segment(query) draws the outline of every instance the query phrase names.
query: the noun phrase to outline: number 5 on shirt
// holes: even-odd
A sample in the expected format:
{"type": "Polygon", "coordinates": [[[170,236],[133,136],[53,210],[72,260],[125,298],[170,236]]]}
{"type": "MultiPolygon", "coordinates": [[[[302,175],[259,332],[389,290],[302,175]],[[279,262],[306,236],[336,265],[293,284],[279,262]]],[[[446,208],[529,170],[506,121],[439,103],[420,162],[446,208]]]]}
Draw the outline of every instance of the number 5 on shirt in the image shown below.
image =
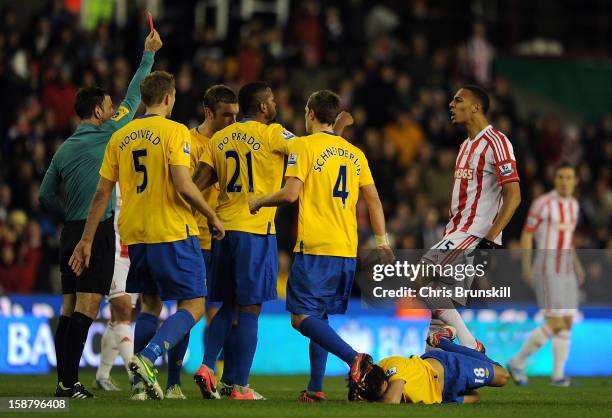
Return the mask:
{"type": "Polygon", "coordinates": [[[143,173],[143,178],[142,182],[136,189],[138,193],[142,193],[146,188],[148,179],[147,174],[147,170],[145,165],[140,163],[140,157],[146,157],[147,153],[147,149],[139,149],[132,152],[134,167],[134,171],[143,173]]]}

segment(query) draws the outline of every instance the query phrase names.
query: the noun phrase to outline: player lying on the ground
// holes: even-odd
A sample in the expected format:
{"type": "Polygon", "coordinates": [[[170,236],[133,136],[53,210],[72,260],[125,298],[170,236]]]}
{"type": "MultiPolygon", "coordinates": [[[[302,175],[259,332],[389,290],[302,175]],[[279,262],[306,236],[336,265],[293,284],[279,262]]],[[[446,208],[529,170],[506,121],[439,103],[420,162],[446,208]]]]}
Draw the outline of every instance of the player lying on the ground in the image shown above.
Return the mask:
{"type": "Polygon", "coordinates": [[[445,338],[440,338],[436,345],[441,349],[428,352],[419,357],[389,357],[382,360],[368,371],[362,385],[349,385],[349,400],[363,400],[371,402],[394,403],[421,403],[428,404],[451,403],[477,403],[481,399],[476,389],[486,386],[501,387],[509,381],[509,374],[505,369],[482,353],[464,346],[457,345],[445,338]]]}

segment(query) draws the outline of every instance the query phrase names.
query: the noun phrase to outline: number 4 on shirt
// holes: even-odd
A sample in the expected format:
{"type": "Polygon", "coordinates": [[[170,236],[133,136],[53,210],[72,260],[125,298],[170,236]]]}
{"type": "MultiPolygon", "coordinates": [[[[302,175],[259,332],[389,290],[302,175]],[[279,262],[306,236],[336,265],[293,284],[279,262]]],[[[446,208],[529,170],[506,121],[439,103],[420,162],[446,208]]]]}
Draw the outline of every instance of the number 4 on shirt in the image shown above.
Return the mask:
{"type": "Polygon", "coordinates": [[[346,206],[346,201],[350,193],[347,190],[347,166],[341,165],[339,168],[339,172],[333,191],[333,197],[342,199],[342,204],[344,209],[346,206]]]}

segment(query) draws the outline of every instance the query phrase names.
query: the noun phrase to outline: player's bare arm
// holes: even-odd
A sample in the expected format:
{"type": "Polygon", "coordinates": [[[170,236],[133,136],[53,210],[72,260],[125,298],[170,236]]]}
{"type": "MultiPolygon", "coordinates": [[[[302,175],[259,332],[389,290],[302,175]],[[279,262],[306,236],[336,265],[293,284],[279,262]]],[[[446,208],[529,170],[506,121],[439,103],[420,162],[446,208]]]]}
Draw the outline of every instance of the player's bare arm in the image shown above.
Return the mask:
{"type": "Polygon", "coordinates": [[[215,239],[223,239],[225,232],[223,225],[212,208],[208,204],[192,180],[189,171],[188,167],[175,165],[170,165],[171,176],[176,190],[184,199],[207,218],[211,230],[215,239]]]}
{"type": "Polygon", "coordinates": [[[395,381],[387,383],[387,388],[381,400],[382,403],[397,404],[401,403],[403,390],[405,384],[405,380],[395,380],[395,381]]]}
{"type": "Polygon", "coordinates": [[[203,191],[218,181],[216,173],[212,167],[205,163],[199,162],[196,167],[193,177],[193,181],[200,191],[203,191]]]}
{"type": "Polygon", "coordinates": [[[472,390],[464,395],[463,399],[463,403],[466,404],[480,403],[480,397],[479,393],[475,390],[472,390]]]}
{"type": "Polygon", "coordinates": [[[295,177],[288,177],[283,188],[277,192],[272,194],[250,199],[249,202],[249,209],[251,214],[254,214],[258,212],[261,207],[273,207],[285,205],[295,202],[298,198],[301,190],[303,186],[303,182],[299,179],[295,177]]]}
{"type": "Polygon", "coordinates": [[[502,186],[502,192],[503,202],[495,221],[484,238],[490,241],[494,241],[497,236],[503,231],[513,216],[521,201],[520,182],[508,182],[502,186]]]}
{"type": "Polygon", "coordinates": [[[395,258],[391,249],[386,232],[385,219],[383,207],[377,190],[374,184],[370,184],[362,187],[360,189],[368,208],[370,222],[376,238],[376,244],[380,260],[383,263],[388,263],[393,262],[395,258]]]}
{"type": "Polygon", "coordinates": [[[572,249],[572,255],[574,267],[575,272],[578,283],[579,287],[580,286],[584,283],[586,275],[584,268],[575,250],[576,249],[572,249]]]}
{"type": "Polygon", "coordinates": [[[92,200],[83,233],[81,239],[75,248],[69,262],[71,268],[78,277],[89,265],[92,244],[96,230],[111,197],[115,182],[109,180],[102,177],[100,177],[95,194],[92,200]]]}
{"type": "Polygon", "coordinates": [[[532,260],[533,238],[533,233],[526,230],[523,230],[521,234],[520,241],[522,252],[522,264],[523,278],[528,285],[533,286],[533,277],[532,260]]]}

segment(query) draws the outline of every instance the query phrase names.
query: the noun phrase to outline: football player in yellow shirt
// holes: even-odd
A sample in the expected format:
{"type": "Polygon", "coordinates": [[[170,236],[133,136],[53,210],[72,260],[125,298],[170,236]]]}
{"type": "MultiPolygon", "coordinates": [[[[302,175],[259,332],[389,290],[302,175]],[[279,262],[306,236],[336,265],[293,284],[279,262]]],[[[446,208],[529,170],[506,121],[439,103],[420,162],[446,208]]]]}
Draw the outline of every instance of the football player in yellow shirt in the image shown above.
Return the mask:
{"type": "Polygon", "coordinates": [[[127,244],[131,262],[126,291],[142,294],[142,310],[136,322],[134,349],[138,352],[129,363],[130,370],[141,379],[147,394],[154,399],[163,399],[163,392],[157,381],[154,363],[156,359],[181,341],[203,314],[205,290],[204,265],[197,238],[198,229],[192,213],[192,206],[205,215],[219,240],[224,236],[223,226],[191,179],[189,171],[191,140],[187,127],[166,118],[171,114],[175,99],[175,76],[162,71],[156,71],[145,77],[140,87],[142,100],[146,107],[146,113],[115,132],[107,145],[100,172],[98,187],[91,204],[83,234],[69,262],[72,269],[78,276],[89,264],[93,237],[116,182],[119,182],[123,203],[118,222],[120,237],[127,244]],[[162,307],[162,300],[177,300],[178,310],[164,321],[157,331],[157,320],[162,307]]]}
{"type": "MultiPolygon", "coordinates": [[[[420,356],[402,357],[389,357],[382,360],[365,373],[364,382],[359,385],[354,384],[349,386],[349,400],[364,400],[372,402],[393,403],[418,403],[429,404],[452,403],[477,403],[481,399],[476,389],[486,386],[500,387],[505,385],[511,377],[505,369],[479,351],[455,344],[446,338],[440,338],[433,344],[441,349],[431,351],[420,356]]],[[[454,335],[454,330],[448,334],[454,335]]]]}
{"type": "MultiPolygon", "coordinates": [[[[214,85],[206,90],[203,100],[204,122],[190,130],[192,140],[191,165],[192,175],[200,159],[206,145],[214,134],[235,122],[238,114],[238,97],[232,89],[224,85],[214,85]]],[[[194,213],[200,233],[199,237],[200,245],[206,268],[207,278],[211,273],[211,237],[206,218],[199,213],[194,213]]],[[[206,343],[210,322],[221,306],[221,302],[207,300],[205,313],[207,326],[204,335],[204,348],[206,343]]],[[[219,186],[216,182],[214,185],[202,191],[204,197],[211,208],[216,208],[219,191],[219,186]]],[[[229,339],[224,345],[223,356],[231,357],[231,345],[229,339]]],[[[229,376],[232,372],[233,362],[229,360],[227,369],[223,367],[223,373],[229,376]]],[[[182,353],[184,356],[187,345],[182,353]]]]}
{"type": "Polygon", "coordinates": [[[280,125],[273,122],[276,116],[276,104],[270,87],[261,81],[244,85],[239,92],[239,106],[244,118],[214,134],[204,151],[194,177],[201,191],[217,180],[220,188],[216,211],[228,232],[223,240],[213,242],[208,301],[224,302],[222,306],[211,322],[202,365],[194,377],[204,398],[219,398],[212,370],[217,357],[226,340],[232,334],[240,354],[234,357],[236,361],[232,376],[225,376],[224,383],[232,386],[230,399],[254,400],[260,397],[248,386],[248,379],[257,343],[258,318],[262,303],[276,298],[277,258],[277,248],[274,221],[275,209],[271,209],[254,216],[249,213],[248,198],[255,193],[269,193],[281,187],[284,166],[284,157],[288,152],[288,145],[295,136],[280,125]],[[238,322],[234,330],[230,333],[235,318],[238,322]]]}
{"type": "Polygon", "coordinates": [[[358,353],[339,336],[328,324],[328,314],[343,314],[346,310],[355,274],[358,240],[357,231],[356,208],[360,191],[367,204],[379,254],[383,262],[394,259],[386,236],[384,212],[365,156],[361,150],[332,131],[332,125],[340,112],[340,98],[328,89],[312,93],[305,107],[306,131],[312,135],[296,139],[290,146],[285,186],[278,192],[251,199],[249,203],[251,213],[261,213],[261,208],[274,207],[299,200],[298,236],[295,248],[295,257],[287,284],[287,310],[291,312],[291,322],[293,327],[311,340],[310,351],[311,375],[307,390],[303,391],[298,399],[309,403],[324,400],[323,381],[328,352],[333,353],[347,363],[350,368],[350,378],[357,382],[361,380],[361,375],[373,362],[368,354],[358,353]]]}

